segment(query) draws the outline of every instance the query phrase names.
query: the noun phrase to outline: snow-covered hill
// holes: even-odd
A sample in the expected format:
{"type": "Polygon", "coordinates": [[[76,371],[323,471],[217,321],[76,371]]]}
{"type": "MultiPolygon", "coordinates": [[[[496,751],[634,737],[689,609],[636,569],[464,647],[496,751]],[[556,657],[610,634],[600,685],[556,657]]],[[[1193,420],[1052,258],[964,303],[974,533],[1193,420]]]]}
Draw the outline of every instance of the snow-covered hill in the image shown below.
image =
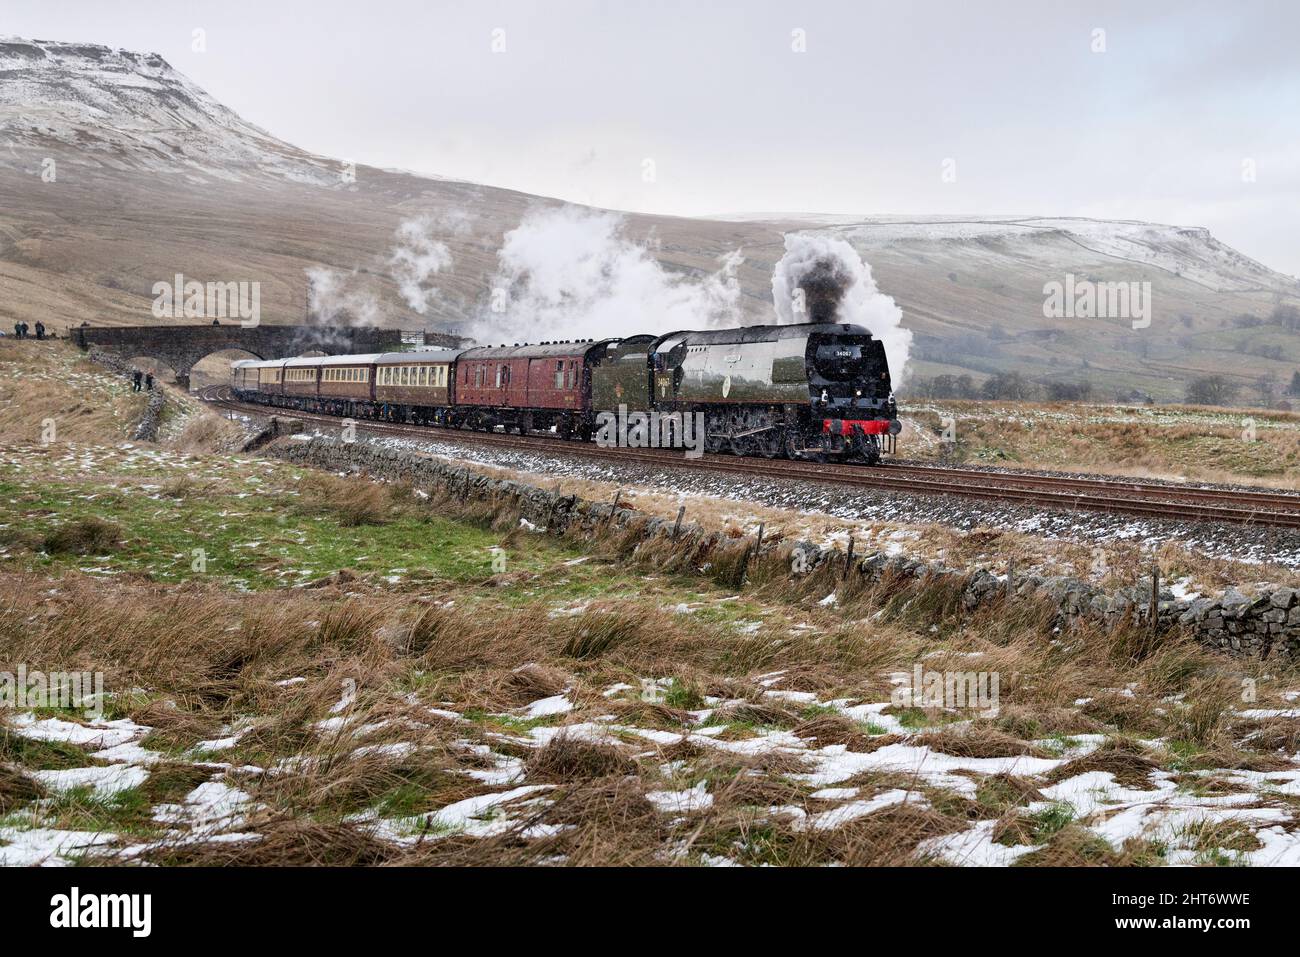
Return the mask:
{"type": "Polygon", "coordinates": [[[262,177],[326,186],[341,184],[340,164],[294,148],[238,116],[174,69],[158,54],[115,50],[100,45],[0,37],[0,134],[9,146],[58,147],[76,148],[65,158],[71,162],[181,174],[195,184],[211,180],[237,181],[262,177]]]}
{"type": "Polygon", "coordinates": [[[1271,291],[1294,296],[1300,289],[1296,279],[1279,273],[1213,238],[1208,229],[1125,220],[1106,220],[1077,217],[1040,217],[989,215],[955,217],[890,215],[868,216],[769,213],[718,217],[735,222],[777,222],[809,229],[832,231],[851,241],[863,253],[900,245],[967,246],[971,244],[1019,246],[1032,258],[1032,248],[1046,238],[1060,238],[1115,261],[1151,267],[1219,291],[1271,291]]]}
{"type": "MultiPolygon", "coordinates": [[[[548,199],[501,188],[363,166],[349,182],[339,161],[307,153],[246,121],[170,66],[162,57],[94,45],[9,38],[0,41],[0,325],[42,319],[52,330],[82,323],[150,324],[153,285],[180,272],[196,278],[259,281],[264,322],[300,322],[307,310],[307,276],[323,269],[345,281],[372,321],[412,328],[465,329],[481,311],[499,273],[505,237],[548,199]],[[398,232],[413,223],[445,247],[452,267],[439,274],[427,311],[414,312],[393,264],[398,232]],[[40,179],[46,157],[58,162],[57,185],[40,179]]],[[[741,322],[774,322],[772,274],[790,232],[823,232],[845,238],[864,256],[881,291],[896,300],[914,337],[913,376],[1023,374],[1042,383],[1090,381],[1101,395],[1138,389],[1172,400],[1196,375],[1227,374],[1253,389],[1262,381],[1288,382],[1300,361],[1300,338],[1271,316],[1300,297],[1300,284],[1227,247],[1201,228],[1138,222],[1020,216],[827,215],[767,213],[694,218],[626,214],[616,233],[674,276],[708,277],[728,261],[740,286],[741,322]],[[1051,318],[1044,314],[1044,288],[1071,275],[1098,282],[1151,282],[1152,322],[1139,333],[1129,322],[1051,318]]],[[[626,313],[658,308],[641,296],[626,313]]],[[[518,338],[537,334],[523,323],[518,338]]]]}

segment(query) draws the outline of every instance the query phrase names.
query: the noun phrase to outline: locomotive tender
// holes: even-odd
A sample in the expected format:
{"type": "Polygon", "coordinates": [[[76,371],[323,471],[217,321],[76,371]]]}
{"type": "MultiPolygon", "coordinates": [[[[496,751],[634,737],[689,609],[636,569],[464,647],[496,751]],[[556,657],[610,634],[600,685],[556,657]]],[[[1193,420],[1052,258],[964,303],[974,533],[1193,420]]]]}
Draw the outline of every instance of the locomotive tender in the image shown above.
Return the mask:
{"type": "Polygon", "coordinates": [[[844,323],[816,322],[539,344],[263,361],[247,360],[232,363],[232,387],[237,398],[270,406],[357,418],[489,431],[552,432],[564,438],[592,439],[600,414],[656,413],[679,426],[686,415],[704,423],[706,452],[877,463],[882,453],[892,453],[900,429],[884,347],[865,327],[844,323]]]}

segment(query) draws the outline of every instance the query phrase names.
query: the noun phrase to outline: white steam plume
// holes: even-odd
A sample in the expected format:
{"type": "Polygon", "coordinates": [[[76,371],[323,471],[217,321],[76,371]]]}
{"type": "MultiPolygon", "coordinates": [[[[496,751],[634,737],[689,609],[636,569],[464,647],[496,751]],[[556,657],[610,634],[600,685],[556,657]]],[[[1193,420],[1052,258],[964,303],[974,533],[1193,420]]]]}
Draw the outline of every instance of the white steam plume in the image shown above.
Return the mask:
{"type": "Polygon", "coordinates": [[[779,324],[824,321],[860,324],[884,344],[893,384],[896,389],[905,379],[913,332],[902,327],[902,311],[891,297],[880,292],[873,278],[870,267],[846,240],[807,232],[785,234],[785,253],[774,269],[772,280],[773,299],[779,324]]]}
{"type": "Polygon", "coordinates": [[[420,315],[424,315],[431,301],[438,297],[439,289],[431,283],[437,275],[452,265],[453,260],[449,246],[435,234],[462,235],[468,232],[470,216],[462,210],[452,210],[439,216],[426,215],[404,221],[396,230],[397,244],[392,250],[389,261],[401,293],[410,308],[420,315]]]}
{"type": "Polygon", "coordinates": [[[618,214],[569,206],[535,209],[504,237],[490,303],[472,333],[481,341],[491,343],[610,337],[737,324],[740,319],[740,286],[734,274],[744,259],[738,250],[719,259],[719,270],[702,278],[673,275],[651,256],[649,248],[623,235],[624,219],[618,214]]]}
{"type": "Polygon", "coordinates": [[[308,308],[312,323],[328,326],[377,326],[385,312],[372,292],[358,286],[357,272],[346,273],[323,267],[313,267],[306,270],[308,278],[308,308]]]}

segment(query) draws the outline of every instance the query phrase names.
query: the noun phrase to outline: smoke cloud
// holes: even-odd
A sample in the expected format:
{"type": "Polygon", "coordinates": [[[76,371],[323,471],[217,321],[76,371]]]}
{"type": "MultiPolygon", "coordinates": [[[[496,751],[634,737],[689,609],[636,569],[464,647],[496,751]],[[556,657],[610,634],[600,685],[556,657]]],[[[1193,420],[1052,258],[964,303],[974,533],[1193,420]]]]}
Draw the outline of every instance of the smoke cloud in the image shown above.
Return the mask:
{"type": "Polygon", "coordinates": [[[873,278],[870,267],[846,240],[823,235],[806,233],[785,234],[785,253],[774,269],[772,280],[773,300],[779,324],[807,322],[836,322],[860,324],[884,344],[894,386],[900,385],[905,378],[913,333],[902,327],[902,311],[892,298],[880,292],[873,278]]]}
{"type": "Polygon", "coordinates": [[[403,298],[411,309],[422,316],[426,314],[429,304],[439,296],[439,289],[431,282],[442,271],[452,266],[453,258],[448,245],[436,235],[463,235],[469,232],[470,215],[462,210],[451,210],[439,216],[427,215],[404,221],[396,231],[397,243],[391,252],[389,262],[403,298]]]}
{"type": "Polygon", "coordinates": [[[306,270],[308,281],[308,308],[310,322],[325,326],[377,326],[384,315],[384,310],[375,295],[363,287],[356,271],[348,273],[323,267],[311,267],[306,270]]]}
{"type": "Polygon", "coordinates": [[[740,323],[740,287],[735,272],[744,260],[739,250],[720,258],[717,271],[701,278],[670,273],[650,255],[653,247],[639,244],[624,235],[624,218],[618,214],[569,206],[536,209],[504,237],[490,300],[472,334],[485,343],[615,337],[740,323]]]}

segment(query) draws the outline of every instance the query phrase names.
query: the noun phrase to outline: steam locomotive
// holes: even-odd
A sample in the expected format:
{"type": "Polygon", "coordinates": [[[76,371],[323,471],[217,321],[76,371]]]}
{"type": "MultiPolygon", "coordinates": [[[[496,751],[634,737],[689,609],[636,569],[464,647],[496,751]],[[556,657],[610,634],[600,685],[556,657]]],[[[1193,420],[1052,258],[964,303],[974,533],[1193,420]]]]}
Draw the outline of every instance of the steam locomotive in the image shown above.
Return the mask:
{"type": "Polygon", "coordinates": [[[884,346],[864,327],[848,323],[814,322],[537,344],[264,361],[248,360],[232,363],[232,388],[240,400],[282,408],[357,418],[485,431],[551,432],[564,438],[593,439],[608,416],[651,415],[667,424],[668,439],[681,439],[682,423],[701,422],[705,452],[877,464],[884,453],[893,453],[900,428],[884,346]]]}

